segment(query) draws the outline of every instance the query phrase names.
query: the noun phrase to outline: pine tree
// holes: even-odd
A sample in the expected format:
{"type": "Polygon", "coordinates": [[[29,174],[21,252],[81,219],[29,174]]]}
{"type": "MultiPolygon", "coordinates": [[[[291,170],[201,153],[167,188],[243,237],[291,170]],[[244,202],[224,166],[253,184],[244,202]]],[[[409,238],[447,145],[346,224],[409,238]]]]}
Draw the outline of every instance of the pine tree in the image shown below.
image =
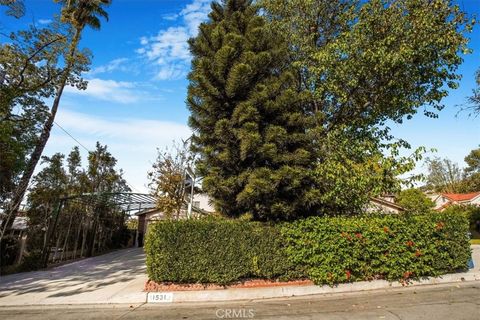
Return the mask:
{"type": "Polygon", "coordinates": [[[302,96],[297,92],[298,79],[291,70],[287,45],[281,35],[270,27],[265,18],[259,15],[259,8],[249,0],[225,0],[221,3],[213,2],[209,21],[201,25],[198,36],[188,41],[193,56],[187,102],[192,115],[188,121],[193,130],[193,149],[201,156],[197,168],[203,179],[203,188],[213,198],[217,208],[222,214],[233,217],[248,213],[256,220],[288,220],[308,212],[309,169],[314,163],[306,131],[305,117],[302,108],[302,96]]]}

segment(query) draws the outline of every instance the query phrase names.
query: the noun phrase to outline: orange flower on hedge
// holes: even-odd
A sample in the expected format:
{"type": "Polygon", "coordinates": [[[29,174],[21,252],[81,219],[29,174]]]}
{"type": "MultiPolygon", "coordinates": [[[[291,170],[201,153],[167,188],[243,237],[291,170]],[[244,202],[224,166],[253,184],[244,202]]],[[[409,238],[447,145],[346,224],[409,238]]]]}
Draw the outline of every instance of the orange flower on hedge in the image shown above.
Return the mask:
{"type": "Polygon", "coordinates": [[[383,230],[385,233],[389,233],[390,232],[389,228],[385,226],[383,229],[383,230]]]}
{"type": "Polygon", "coordinates": [[[418,257],[422,255],[421,251],[417,249],[415,253],[415,256],[418,257]]]}
{"type": "Polygon", "coordinates": [[[342,232],[341,235],[342,238],[345,238],[350,241],[352,240],[352,237],[346,232],[342,232]]]}
{"type": "Polygon", "coordinates": [[[406,242],[406,244],[409,248],[410,247],[414,246],[414,242],[410,240],[406,242]]]}
{"type": "Polygon", "coordinates": [[[443,229],[445,225],[445,223],[443,222],[437,222],[435,229],[438,231],[439,230],[443,229]]]}
{"type": "Polygon", "coordinates": [[[361,239],[363,238],[363,235],[360,233],[356,233],[355,236],[356,238],[361,239]]]}
{"type": "Polygon", "coordinates": [[[346,279],[349,280],[350,280],[351,276],[351,272],[348,270],[346,270],[346,279]]]}

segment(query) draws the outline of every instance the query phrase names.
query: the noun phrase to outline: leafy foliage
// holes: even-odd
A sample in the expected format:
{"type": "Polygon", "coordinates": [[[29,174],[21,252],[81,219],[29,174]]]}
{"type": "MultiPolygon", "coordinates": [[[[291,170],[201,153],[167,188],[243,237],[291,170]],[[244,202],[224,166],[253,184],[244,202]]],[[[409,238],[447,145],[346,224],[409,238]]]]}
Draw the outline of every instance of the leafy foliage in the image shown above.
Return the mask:
{"type": "Polygon", "coordinates": [[[302,72],[303,89],[312,92],[312,112],[320,112],[318,118],[324,126],[333,127],[339,124],[361,127],[381,124],[388,120],[400,122],[406,116],[411,117],[420,107],[429,106],[433,109],[425,109],[428,116],[435,116],[431,111],[443,109],[440,100],[447,95],[447,87],[456,88],[459,76],[455,71],[462,61],[459,52],[468,50],[466,46],[468,39],[464,36],[471,26],[465,13],[449,1],[394,0],[346,1],[263,0],[263,4],[276,26],[289,35],[289,41],[294,49],[294,62],[302,72]]]}
{"type": "Polygon", "coordinates": [[[468,234],[468,220],[465,212],[426,213],[419,215],[401,216],[397,215],[346,217],[315,217],[273,225],[237,220],[217,220],[207,219],[157,223],[152,225],[146,240],[147,266],[149,278],[157,282],[202,283],[226,284],[248,278],[289,279],[308,277],[317,284],[327,284],[383,278],[392,281],[407,281],[425,276],[436,276],[446,273],[466,269],[470,254],[468,234]]]}
{"type": "Polygon", "coordinates": [[[429,172],[427,178],[426,188],[439,192],[454,193],[467,193],[480,191],[480,149],[474,149],[464,158],[467,165],[466,169],[461,169],[457,164],[446,158],[444,159],[436,158],[426,160],[429,172]]]}
{"type": "Polygon", "coordinates": [[[291,263],[306,266],[309,278],[318,284],[326,284],[382,278],[390,281],[397,280],[405,281],[426,276],[437,276],[441,274],[466,269],[470,254],[468,234],[468,221],[465,214],[434,213],[406,216],[391,215],[372,217],[345,218],[341,217],[329,218],[314,217],[285,226],[282,231],[288,247],[287,252],[291,263]]]}
{"type": "Polygon", "coordinates": [[[419,0],[385,1],[380,0],[358,1],[262,0],[262,4],[275,27],[287,35],[290,44],[293,66],[297,68],[300,79],[299,91],[310,97],[304,106],[313,119],[312,133],[318,162],[315,174],[317,178],[312,194],[313,200],[320,199],[320,207],[325,211],[357,213],[371,196],[399,190],[399,182],[396,177],[412,169],[414,161],[421,159],[423,149],[416,150],[411,157],[398,158],[399,148],[411,148],[406,141],[390,142],[394,139],[385,123],[389,121],[402,122],[405,118],[409,119],[422,107],[428,117],[436,117],[434,112],[442,109],[441,99],[446,96],[448,87],[456,88],[459,77],[456,70],[462,59],[457,52],[467,50],[465,32],[469,31],[470,25],[464,13],[447,1],[426,2],[419,0]]]}
{"type": "MultiPolygon", "coordinates": [[[[417,160],[421,158],[423,149],[418,150],[409,156],[399,157],[398,152],[401,144],[391,144],[388,152],[376,137],[371,136],[368,132],[360,137],[359,133],[350,129],[340,131],[331,131],[323,138],[320,153],[322,155],[311,173],[316,186],[309,194],[309,201],[317,206],[322,214],[342,214],[347,215],[358,214],[364,211],[371,198],[383,194],[395,192],[400,189],[402,183],[408,183],[407,179],[402,181],[396,177],[413,169],[417,160]]],[[[414,180],[415,176],[408,180],[414,180]]]]}
{"type": "Polygon", "coordinates": [[[195,133],[194,143],[201,156],[199,171],[205,177],[204,188],[215,200],[220,212],[229,216],[251,213],[256,220],[288,220],[308,215],[361,212],[370,196],[399,191],[401,183],[397,176],[409,171],[421,157],[424,149],[415,150],[410,157],[400,157],[399,149],[411,147],[405,140],[395,140],[386,124],[391,121],[400,123],[423,109],[426,116],[433,117],[443,108],[442,101],[449,89],[458,87],[459,75],[456,70],[462,61],[461,52],[468,52],[466,34],[472,26],[465,13],[448,1],[400,0],[343,1],[283,0],[262,0],[253,5],[251,1],[230,0],[213,4],[209,22],[201,25],[199,35],[190,41],[193,58],[188,101],[191,112],[190,124],[195,133]]]}
{"type": "Polygon", "coordinates": [[[464,170],[467,174],[472,173],[480,173],[480,146],[479,148],[472,150],[471,151],[464,159],[468,167],[464,170]]]}
{"type": "Polygon", "coordinates": [[[457,193],[461,192],[461,184],[463,176],[463,173],[461,169],[458,164],[453,162],[449,159],[432,158],[434,159],[427,159],[426,163],[428,167],[427,188],[429,188],[439,192],[453,193],[457,193]]]}
{"type": "MultiPolygon", "coordinates": [[[[36,167],[41,157],[49,137],[59,106],[66,85],[70,85],[75,86],[79,89],[85,89],[85,83],[81,76],[82,72],[88,70],[89,58],[89,52],[78,48],[81,37],[85,27],[89,26],[96,30],[100,28],[100,17],[109,18],[106,12],[103,8],[112,2],[109,0],[57,0],[63,5],[60,17],[60,21],[56,23],[62,31],[62,50],[55,55],[55,64],[61,71],[55,79],[43,83],[39,88],[50,88],[52,93],[53,101],[52,106],[44,122],[39,136],[33,148],[22,172],[22,175],[15,187],[10,200],[5,207],[6,217],[2,222],[0,233],[0,239],[12,225],[21,203],[24,197],[36,167]]],[[[40,48],[33,47],[32,50],[43,51],[44,47],[40,46],[40,48]]]]}
{"type": "Polygon", "coordinates": [[[151,192],[156,198],[156,205],[159,210],[164,213],[170,218],[179,218],[181,210],[185,204],[186,192],[185,184],[187,175],[187,168],[193,166],[193,155],[189,150],[187,144],[181,145],[173,145],[173,151],[166,150],[162,151],[158,150],[157,159],[153,165],[152,170],[147,174],[150,181],[149,186],[151,192]]]}
{"type": "Polygon", "coordinates": [[[415,189],[414,188],[410,189],[402,190],[398,195],[397,200],[397,204],[404,208],[408,213],[418,213],[427,212],[435,207],[435,203],[424,194],[420,189],[415,189]]]}
{"type": "Polygon", "coordinates": [[[475,77],[476,82],[477,86],[473,91],[471,96],[467,98],[469,104],[467,108],[471,111],[470,115],[474,115],[476,116],[480,115],[480,70],[477,70],[475,77]]]}
{"type": "Polygon", "coordinates": [[[57,66],[58,57],[65,49],[63,35],[54,29],[40,29],[32,28],[28,30],[10,34],[8,43],[0,45],[0,154],[0,197],[3,201],[11,197],[12,193],[19,181],[21,173],[25,170],[28,157],[37,142],[43,124],[48,114],[48,109],[45,103],[45,99],[52,98],[54,91],[54,83],[58,79],[60,72],[57,66]]]}
{"type": "Polygon", "coordinates": [[[477,237],[480,236],[480,230],[478,230],[477,222],[480,221],[480,208],[479,206],[471,205],[454,205],[447,208],[443,211],[449,214],[453,215],[466,214],[468,221],[469,219],[470,230],[473,234],[473,235],[477,234],[477,237]]]}
{"type": "MultiPolygon", "coordinates": [[[[55,219],[56,210],[59,204],[59,199],[63,197],[81,194],[96,194],[118,192],[129,192],[130,190],[123,177],[123,171],[116,168],[117,160],[108,152],[107,147],[97,143],[96,150],[88,154],[88,165],[85,169],[81,167],[81,159],[78,147],[73,148],[64,164],[65,155],[57,153],[51,157],[43,157],[44,168],[33,178],[33,183],[28,196],[29,239],[28,244],[28,251],[42,250],[45,246],[47,239],[47,231],[55,219]]],[[[55,248],[62,247],[64,252],[68,251],[77,253],[81,256],[87,255],[87,246],[92,248],[91,240],[97,251],[122,246],[126,219],[125,214],[107,204],[97,203],[94,207],[72,201],[65,205],[57,222],[56,229],[53,239],[56,243],[55,248]],[[112,241],[113,237],[118,237],[117,241],[112,241]],[[96,241],[92,240],[96,232],[96,241]],[[107,237],[101,237],[106,234],[110,235],[107,237]]]]}

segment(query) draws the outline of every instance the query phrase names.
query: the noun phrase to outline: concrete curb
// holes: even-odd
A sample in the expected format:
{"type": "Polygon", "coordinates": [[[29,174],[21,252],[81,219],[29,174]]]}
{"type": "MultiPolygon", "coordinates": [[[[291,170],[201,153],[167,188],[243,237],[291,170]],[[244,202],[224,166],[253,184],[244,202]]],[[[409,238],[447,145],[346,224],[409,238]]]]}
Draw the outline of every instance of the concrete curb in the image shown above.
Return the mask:
{"type": "Polygon", "coordinates": [[[147,293],[147,303],[170,303],[203,302],[228,301],[241,300],[283,298],[297,296],[361,292],[374,290],[406,287],[410,287],[454,283],[460,283],[470,281],[480,281],[480,272],[465,272],[467,273],[448,274],[441,277],[433,278],[428,278],[413,282],[406,286],[398,282],[390,282],[383,280],[367,281],[352,283],[340,284],[334,287],[326,286],[307,285],[253,288],[240,288],[220,290],[186,291],[162,292],[153,292],[147,293]],[[166,294],[170,299],[161,299],[155,298],[155,294],[166,294]]]}

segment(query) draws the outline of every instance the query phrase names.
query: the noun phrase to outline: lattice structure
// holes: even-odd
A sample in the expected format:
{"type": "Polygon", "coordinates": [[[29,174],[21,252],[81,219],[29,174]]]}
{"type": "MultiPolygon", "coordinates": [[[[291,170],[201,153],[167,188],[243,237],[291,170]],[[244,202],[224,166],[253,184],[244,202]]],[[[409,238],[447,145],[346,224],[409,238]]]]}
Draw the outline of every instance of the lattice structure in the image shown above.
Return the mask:
{"type": "Polygon", "coordinates": [[[42,253],[45,265],[94,255],[110,250],[127,246],[132,243],[132,232],[126,229],[125,223],[129,215],[142,210],[155,208],[155,198],[149,194],[133,193],[96,193],[94,194],[83,194],[70,196],[59,199],[57,207],[50,217],[48,227],[45,244],[42,253]]]}

